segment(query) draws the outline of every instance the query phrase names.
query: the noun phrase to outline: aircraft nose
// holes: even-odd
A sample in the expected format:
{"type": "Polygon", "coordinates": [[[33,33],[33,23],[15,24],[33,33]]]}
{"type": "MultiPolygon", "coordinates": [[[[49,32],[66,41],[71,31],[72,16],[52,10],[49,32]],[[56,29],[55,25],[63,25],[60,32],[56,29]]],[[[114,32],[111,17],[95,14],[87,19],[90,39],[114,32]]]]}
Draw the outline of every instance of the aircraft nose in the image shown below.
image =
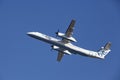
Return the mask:
{"type": "Polygon", "coordinates": [[[33,32],[29,32],[28,31],[27,35],[31,36],[35,34],[33,32]]]}
{"type": "Polygon", "coordinates": [[[31,35],[31,32],[27,32],[27,35],[31,35]]]}

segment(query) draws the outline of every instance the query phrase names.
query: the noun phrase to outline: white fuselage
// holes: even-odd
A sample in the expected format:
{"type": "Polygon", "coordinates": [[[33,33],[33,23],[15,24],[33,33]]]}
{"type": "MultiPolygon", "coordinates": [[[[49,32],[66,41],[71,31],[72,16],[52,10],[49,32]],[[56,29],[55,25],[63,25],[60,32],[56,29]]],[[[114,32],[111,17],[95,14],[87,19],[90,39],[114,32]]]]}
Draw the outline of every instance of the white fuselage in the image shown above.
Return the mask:
{"type": "Polygon", "coordinates": [[[62,42],[61,41],[61,40],[51,37],[41,33],[37,32],[28,32],[27,34],[30,36],[39,40],[41,40],[50,44],[63,48],[66,50],[67,50],[72,53],[76,54],[80,54],[80,55],[93,57],[98,58],[104,59],[105,58],[100,55],[98,55],[98,52],[93,51],[81,48],[70,43],[65,44],[62,42]]]}

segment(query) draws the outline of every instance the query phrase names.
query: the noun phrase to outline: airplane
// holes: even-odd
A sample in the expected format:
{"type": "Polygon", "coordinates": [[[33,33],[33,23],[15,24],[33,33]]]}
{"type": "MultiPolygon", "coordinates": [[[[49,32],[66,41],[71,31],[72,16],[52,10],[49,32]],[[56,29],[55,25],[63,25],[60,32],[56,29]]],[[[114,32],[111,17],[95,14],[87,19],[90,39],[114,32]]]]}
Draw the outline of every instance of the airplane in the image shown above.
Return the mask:
{"type": "Polygon", "coordinates": [[[74,45],[70,42],[77,42],[77,41],[73,36],[72,38],[75,22],[77,21],[73,20],[72,20],[68,28],[65,33],[63,33],[59,32],[59,29],[56,33],[56,35],[61,38],[62,38],[61,40],[50,36],[44,34],[39,32],[28,32],[27,35],[29,35],[29,36],[34,38],[45,42],[51,44],[52,49],[58,51],[57,61],[60,62],[63,56],[65,55],[78,54],[84,56],[91,57],[95,58],[104,59],[107,54],[112,50],[110,50],[111,44],[111,42],[107,42],[105,46],[103,47],[101,47],[101,49],[97,51],[88,50],[74,45]]]}

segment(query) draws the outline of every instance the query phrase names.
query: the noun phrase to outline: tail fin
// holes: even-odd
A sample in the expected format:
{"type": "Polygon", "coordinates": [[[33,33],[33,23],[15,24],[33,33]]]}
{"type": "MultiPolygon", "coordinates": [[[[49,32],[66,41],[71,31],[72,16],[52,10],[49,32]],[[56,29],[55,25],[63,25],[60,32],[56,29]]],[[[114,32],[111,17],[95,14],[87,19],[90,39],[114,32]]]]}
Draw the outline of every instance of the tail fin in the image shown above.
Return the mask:
{"type": "Polygon", "coordinates": [[[98,51],[98,55],[100,55],[103,59],[111,50],[110,51],[111,43],[112,42],[110,42],[106,43],[106,44],[104,47],[100,47],[102,48],[98,51]]]}
{"type": "Polygon", "coordinates": [[[111,44],[111,42],[110,42],[106,43],[106,45],[104,47],[105,50],[110,50],[111,44]]]}

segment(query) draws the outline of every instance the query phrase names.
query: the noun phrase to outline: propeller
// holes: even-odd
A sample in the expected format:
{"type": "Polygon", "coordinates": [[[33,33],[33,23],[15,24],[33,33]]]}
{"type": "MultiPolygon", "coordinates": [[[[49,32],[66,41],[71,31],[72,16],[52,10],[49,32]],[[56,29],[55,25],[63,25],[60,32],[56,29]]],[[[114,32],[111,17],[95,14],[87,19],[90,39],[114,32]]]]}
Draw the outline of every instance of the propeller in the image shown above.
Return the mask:
{"type": "Polygon", "coordinates": [[[51,52],[53,49],[53,45],[51,45],[51,52]]]}
{"type": "Polygon", "coordinates": [[[57,32],[55,32],[57,38],[58,36],[59,30],[59,28],[57,32]]]}

